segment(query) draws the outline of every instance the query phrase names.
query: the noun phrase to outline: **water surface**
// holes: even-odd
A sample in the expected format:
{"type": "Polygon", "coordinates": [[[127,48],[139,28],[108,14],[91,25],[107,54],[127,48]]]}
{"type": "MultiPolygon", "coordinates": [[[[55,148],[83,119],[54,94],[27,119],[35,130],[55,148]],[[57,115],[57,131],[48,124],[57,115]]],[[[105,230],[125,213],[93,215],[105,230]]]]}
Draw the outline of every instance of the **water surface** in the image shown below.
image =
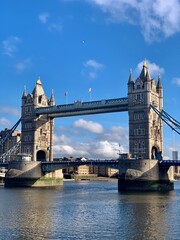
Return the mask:
{"type": "Polygon", "coordinates": [[[114,240],[119,239],[137,240],[146,239],[151,240],[180,239],[180,230],[179,226],[180,212],[180,182],[175,182],[175,190],[168,193],[119,193],[117,189],[117,181],[90,181],[86,182],[65,182],[63,188],[46,189],[42,188],[33,189],[29,188],[19,188],[17,189],[0,187],[0,239],[14,239],[21,240],[59,239],[86,240],[110,239],[114,240]]]}

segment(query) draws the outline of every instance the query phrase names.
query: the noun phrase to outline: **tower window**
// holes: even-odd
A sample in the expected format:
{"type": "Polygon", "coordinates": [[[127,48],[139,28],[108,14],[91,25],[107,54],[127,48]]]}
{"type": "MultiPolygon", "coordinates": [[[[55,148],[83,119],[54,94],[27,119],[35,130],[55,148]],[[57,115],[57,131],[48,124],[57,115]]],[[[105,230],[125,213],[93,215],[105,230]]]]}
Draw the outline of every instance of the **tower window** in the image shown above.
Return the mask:
{"type": "Polygon", "coordinates": [[[137,100],[140,100],[141,98],[140,94],[137,94],[137,100]]]}
{"type": "Polygon", "coordinates": [[[42,96],[39,96],[38,99],[38,100],[39,105],[42,101],[42,96]]]}

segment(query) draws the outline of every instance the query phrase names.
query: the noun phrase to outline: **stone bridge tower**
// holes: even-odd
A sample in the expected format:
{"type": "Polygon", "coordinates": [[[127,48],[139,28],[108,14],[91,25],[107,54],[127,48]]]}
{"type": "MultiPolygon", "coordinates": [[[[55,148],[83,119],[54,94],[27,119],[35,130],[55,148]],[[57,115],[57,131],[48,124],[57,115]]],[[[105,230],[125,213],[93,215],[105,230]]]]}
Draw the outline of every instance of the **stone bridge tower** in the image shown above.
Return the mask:
{"type": "Polygon", "coordinates": [[[53,91],[50,100],[46,96],[43,89],[41,81],[40,82],[40,78],[36,83],[35,87],[32,93],[26,94],[26,90],[24,89],[22,100],[21,126],[22,137],[21,138],[21,152],[31,154],[33,161],[53,161],[53,154],[52,150],[53,142],[53,138],[54,120],[49,118],[44,115],[36,116],[35,111],[36,108],[41,107],[51,106],[55,105],[53,91]]]}
{"type": "Polygon", "coordinates": [[[155,80],[151,79],[150,75],[146,61],[145,61],[141,72],[138,78],[134,82],[131,71],[128,83],[128,102],[129,124],[129,148],[132,155],[138,159],[162,159],[163,144],[163,140],[162,121],[159,117],[150,106],[151,104],[155,106],[161,112],[163,105],[163,90],[159,75],[157,85],[155,80]]]}

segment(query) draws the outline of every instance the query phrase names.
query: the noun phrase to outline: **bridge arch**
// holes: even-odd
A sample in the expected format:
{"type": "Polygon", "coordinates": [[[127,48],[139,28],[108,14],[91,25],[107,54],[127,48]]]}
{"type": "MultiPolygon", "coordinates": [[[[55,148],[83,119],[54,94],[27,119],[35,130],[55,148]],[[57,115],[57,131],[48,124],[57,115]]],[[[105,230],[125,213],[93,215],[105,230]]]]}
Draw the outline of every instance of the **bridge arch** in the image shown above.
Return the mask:
{"type": "Polygon", "coordinates": [[[40,149],[37,153],[36,157],[37,161],[46,161],[46,155],[45,151],[41,150],[40,149]]]}
{"type": "Polygon", "coordinates": [[[154,145],[153,147],[152,145],[151,154],[151,159],[163,160],[162,159],[162,153],[159,149],[159,147],[154,145]]]}
{"type": "Polygon", "coordinates": [[[156,159],[157,157],[158,150],[156,146],[152,146],[151,153],[151,159],[156,159]]]}

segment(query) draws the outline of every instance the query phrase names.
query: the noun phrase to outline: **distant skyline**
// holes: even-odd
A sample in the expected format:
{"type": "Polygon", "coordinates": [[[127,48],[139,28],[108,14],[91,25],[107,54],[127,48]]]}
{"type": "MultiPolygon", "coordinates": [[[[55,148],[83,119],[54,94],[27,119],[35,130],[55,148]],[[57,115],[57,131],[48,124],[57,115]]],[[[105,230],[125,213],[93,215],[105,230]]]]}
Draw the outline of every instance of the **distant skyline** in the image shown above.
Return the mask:
{"type": "MultiPolygon", "coordinates": [[[[76,100],[87,101],[123,97],[127,97],[127,85],[130,69],[132,69],[134,80],[139,76],[144,59],[146,59],[151,77],[157,79],[160,73],[164,94],[164,110],[178,120],[180,119],[179,105],[180,101],[180,49],[179,45],[180,39],[180,0],[167,1],[159,0],[152,1],[148,0],[55,0],[51,1],[47,0],[15,0],[0,0],[0,21],[1,33],[0,40],[1,84],[0,107],[0,130],[12,127],[18,120],[21,114],[21,97],[25,86],[27,93],[32,92],[36,82],[40,78],[46,95],[50,98],[51,93],[53,88],[56,104],[72,103],[76,100]]],[[[59,119],[55,119],[54,152],[55,156],[80,156],[98,158],[116,158],[119,146],[122,152],[128,152],[128,113],[113,113],[109,114],[92,115],[59,119]]],[[[172,150],[180,150],[180,137],[164,124],[164,158],[172,157],[172,150]]]]}

